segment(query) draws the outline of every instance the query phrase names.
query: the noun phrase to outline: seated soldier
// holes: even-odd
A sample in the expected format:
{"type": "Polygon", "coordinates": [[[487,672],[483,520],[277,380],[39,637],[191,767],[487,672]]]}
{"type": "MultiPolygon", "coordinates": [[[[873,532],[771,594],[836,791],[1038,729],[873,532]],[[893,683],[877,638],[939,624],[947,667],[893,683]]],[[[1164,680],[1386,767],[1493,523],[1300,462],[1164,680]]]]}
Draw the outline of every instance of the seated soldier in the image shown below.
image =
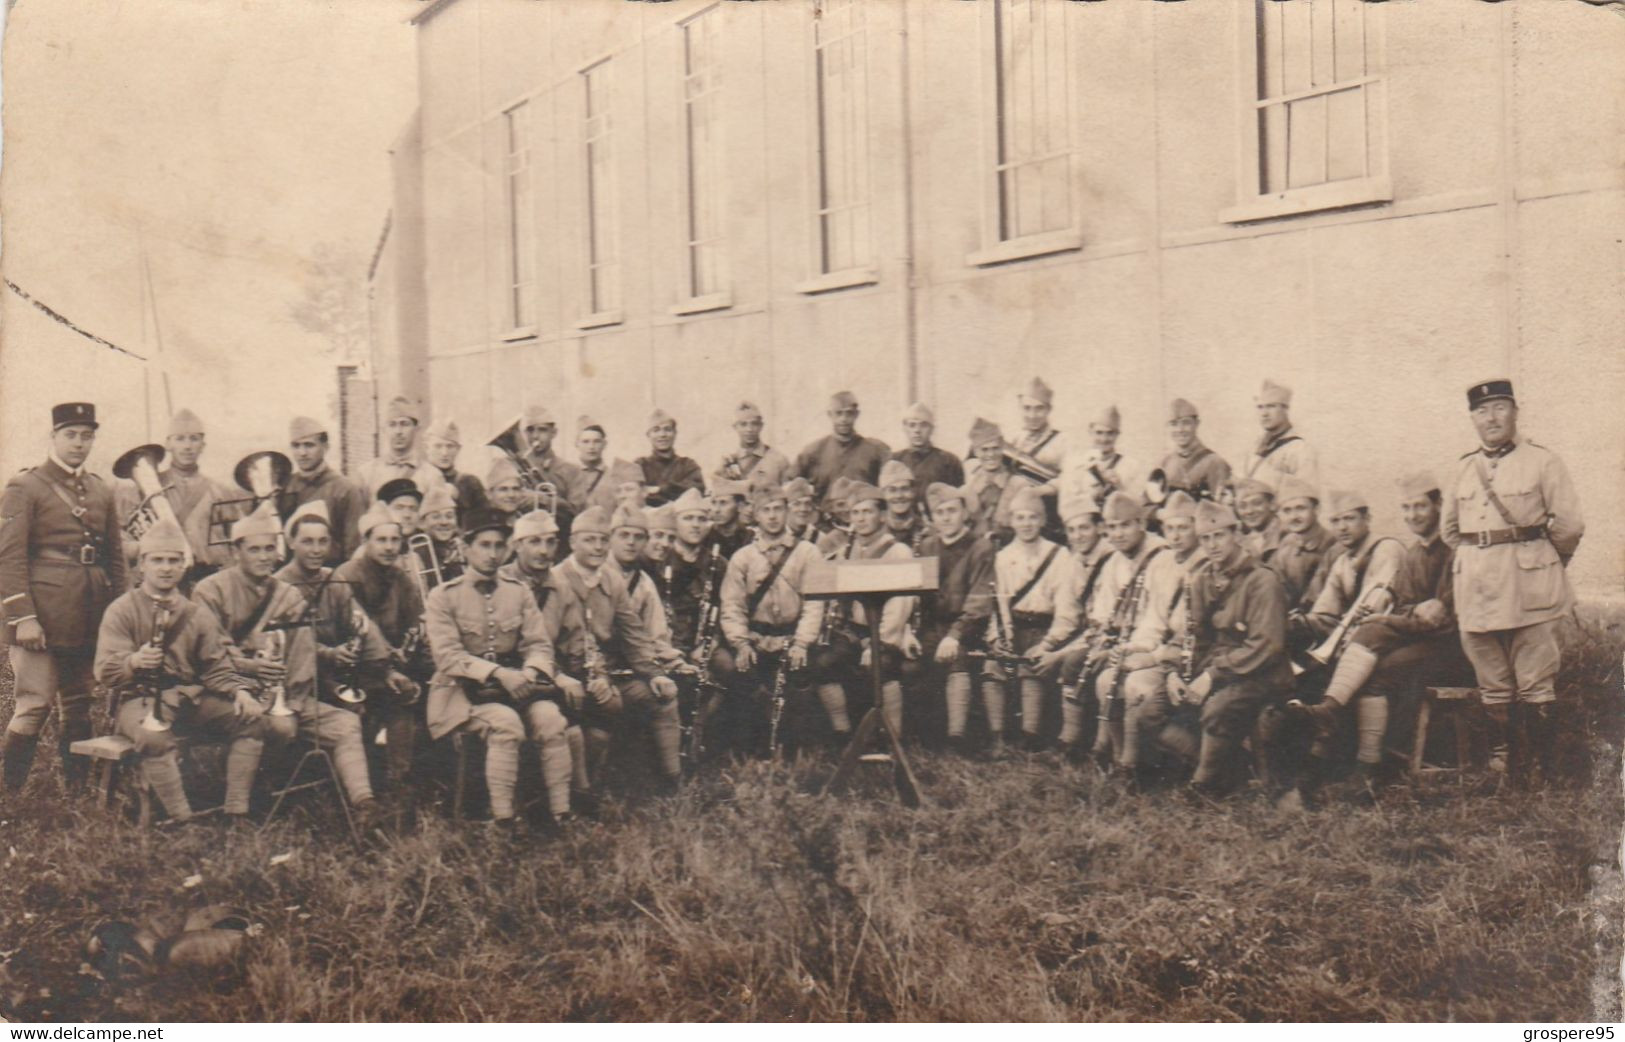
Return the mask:
{"type": "Polygon", "coordinates": [[[640,565],[656,584],[662,601],[667,607],[668,620],[670,616],[670,574],[672,557],[671,548],[676,538],[676,524],[675,511],[670,503],[644,512],[649,528],[649,539],[644,545],[640,565]]]}
{"type": "Polygon", "coordinates": [[[160,520],[143,533],[138,549],[142,578],[137,588],[116,598],[102,617],[96,649],[95,672],[97,682],[121,695],[115,730],[135,743],[143,778],[154,790],[169,817],[180,823],[191,819],[193,813],[183,786],[177,755],[176,737],[220,738],[227,741],[225,814],[232,819],[246,818],[252,785],[261,758],[266,727],[264,709],[251,692],[259,685],[235,672],[225,635],[211,613],[197,609],[177,588],[187,569],[188,540],[174,521],[160,520]]]}
{"type": "Polygon", "coordinates": [[[1284,533],[1269,565],[1280,577],[1286,589],[1289,614],[1305,614],[1311,609],[1324,583],[1328,567],[1345,549],[1318,520],[1319,493],[1296,475],[1285,475],[1277,495],[1278,515],[1284,533]]]}
{"type": "Polygon", "coordinates": [[[432,739],[459,732],[479,737],[485,744],[485,774],[494,825],[500,832],[512,834],[516,820],[515,795],[519,771],[519,748],[528,733],[521,712],[531,722],[540,752],[542,781],[555,817],[568,815],[571,769],[564,717],[557,704],[542,697],[552,685],[568,700],[571,690],[564,676],[555,676],[554,656],[541,611],[527,586],[499,569],[508,554],[510,529],[499,509],[468,512],[463,531],[467,571],[431,591],[425,607],[425,626],[436,668],[427,702],[427,723],[432,739]]]}
{"type": "Polygon", "coordinates": [[[811,542],[816,541],[818,516],[817,499],[814,487],[804,478],[796,477],[785,483],[783,489],[789,503],[787,530],[798,539],[811,542]]]}
{"type": "Polygon", "coordinates": [[[1295,652],[1306,652],[1327,638],[1348,613],[1376,614],[1386,612],[1393,601],[1392,589],[1404,559],[1404,550],[1396,539],[1371,535],[1369,509],[1363,496],[1355,492],[1333,491],[1328,494],[1331,527],[1342,552],[1328,570],[1324,587],[1307,613],[1289,618],[1288,645],[1295,652]]]}
{"type": "Polygon", "coordinates": [[[1095,714],[1091,709],[1093,691],[1087,689],[1083,678],[1091,669],[1090,657],[1100,631],[1095,619],[1101,599],[1097,594],[1101,576],[1115,549],[1103,538],[1104,526],[1098,506],[1091,497],[1080,496],[1061,501],[1059,508],[1072,560],[1064,589],[1057,595],[1057,603],[1072,606],[1059,615],[1038,650],[1037,666],[1044,676],[1060,678],[1062,722],[1057,748],[1066,759],[1091,746],[1095,714]]]}
{"type": "Polygon", "coordinates": [[[829,558],[847,555],[851,545],[849,511],[851,490],[860,483],[844,476],[839,476],[831,483],[826,499],[826,505],[820,516],[816,530],[815,547],[824,557],[829,558]]]}
{"type": "MultiPolygon", "coordinates": [[[[282,741],[301,737],[327,752],[362,833],[370,829],[377,814],[357,715],[319,700],[317,686],[317,642],[310,602],[296,589],[275,576],[283,534],[268,504],[231,527],[236,565],[201,580],[194,592],[194,601],[211,612],[232,641],[233,668],[241,675],[256,677],[271,694],[272,704],[266,715],[267,737],[282,741]]],[[[319,505],[320,500],[300,506],[303,512],[319,505]]]]}
{"type": "MultiPolygon", "coordinates": [[[[462,574],[464,566],[458,528],[459,517],[467,513],[459,504],[455,486],[443,482],[435,485],[425,495],[420,508],[420,523],[430,542],[408,552],[409,533],[401,529],[402,546],[398,558],[413,575],[423,577],[418,587],[421,597],[436,585],[462,574]]],[[[476,483],[472,475],[458,475],[476,483]]],[[[479,498],[486,497],[482,486],[479,498]]]]}
{"type": "Polygon", "coordinates": [[[1450,565],[1455,553],[1440,537],[1441,494],[1437,480],[1429,473],[1414,473],[1399,481],[1402,517],[1418,540],[1405,550],[1393,587],[1393,608],[1370,614],[1359,624],[1338,660],[1321,702],[1308,707],[1295,700],[1288,707],[1311,720],[1323,749],[1350,702],[1355,700],[1358,735],[1357,770],[1371,792],[1382,782],[1383,742],[1388,726],[1391,699],[1413,700],[1424,686],[1452,683],[1470,675],[1455,626],[1450,565]]]}
{"type": "Polygon", "coordinates": [[[653,740],[661,787],[667,793],[675,792],[681,779],[681,736],[677,686],[658,659],[659,650],[639,616],[617,568],[608,565],[612,517],[600,507],[590,508],[577,517],[571,536],[570,555],[552,571],[582,605],[583,623],[580,654],[586,674],[587,698],[581,712],[591,786],[599,785],[613,730],[628,716],[647,727],[653,740]]]}
{"type": "MultiPolygon", "coordinates": [[[[517,467],[509,458],[502,457],[491,464],[484,481],[489,508],[496,510],[509,525],[521,514],[531,508],[534,497],[530,496],[517,467]]],[[[466,548],[466,517],[464,523],[466,548]]]]}
{"type": "MultiPolygon", "coordinates": [[[[435,669],[423,627],[424,603],[417,584],[399,565],[403,548],[402,527],[390,512],[374,507],[359,520],[362,556],[342,563],[333,573],[335,585],[348,590],[367,615],[372,630],[387,647],[392,683],[368,685],[368,699],[362,716],[364,749],[375,750],[380,730],[384,736],[387,776],[394,791],[406,801],[401,810],[410,818],[413,757],[419,700],[435,669]]],[[[443,484],[430,492],[449,488],[443,484]]]]}
{"type": "Polygon", "coordinates": [[[779,690],[780,674],[787,690],[790,675],[806,668],[809,652],[818,637],[823,609],[822,602],[804,599],[801,593],[805,569],[819,558],[813,545],[789,534],[786,529],[788,504],[783,488],[761,487],[754,494],[752,506],[757,525],[755,539],[732,555],[721,588],[721,630],[733,653],[732,685],[745,723],[739,730],[740,745],[766,746],[772,756],[773,729],[784,704],[769,705],[769,733],[761,734],[761,713],[754,710],[764,692],[779,690]]]}
{"type": "Polygon", "coordinates": [[[1235,482],[1233,488],[1234,506],[1242,527],[1243,547],[1257,563],[1269,565],[1282,539],[1282,528],[1276,513],[1275,489],[1262,481],[1250,477],[1235,482]]]}
{"type": "Polygon", "coordinates": [[[922,650],[918,672],[932,691],[940,678],[945,695],[949,747],[962,754],[966,752],[965,734],[973,691],[970,652],[983,644],[990,619],[994,579],[994,549],[991,541],[968,528],[973,503],[967,490],[938,482],[929,486],[926,493],[933,531],[923,537],[918,545],[919,556],[938,558],[938,588],[926,597],[918,636],[922,650]]]}
{"type": "Polygon", "coordinates": [[[928,529],[916,498],[913,474],[904,463],[894,459],[886,462],[881,468],[879,485],[886,499],[885,525],[888,532],[899,542],[912,548],[927,534],[928,529]]]}
{"type": "Polygon", "coordinates": [[[749,482],[724,478],[715,480],[705,494],[705,499],[710,515],[710,538],[715,543],[724,562],[751,539],[752,535],[742,516],[743,500],[750,490],[749,482]]]}
{"type": "Polygon", "coordinates": [[[1290,693],[1291,671],[1285,652],[1285,594],[1277,577],[1257,563],[1242,547],[1238,519],[1230,506],[1202,501],[1197,507],[1196,530],[1207,563],[1192,580],[1190,601],[1194,626],[1193,679],[1186,681],[1176,672],[1166,679],[1168,697],[1175,716],[1159,735],[1175,754],[1195,757],[1198,763],[1191,784],[1192,791],[1203,796],[1222,796],[1235,788],[1240,774],[1239,752],[1263,707],[1281,701],[1290,693]]]}
{"type": "Polygon", "coordinates": [[[690,489],[670,505],[675,518],[675,534],[669,557],[670,577],[665,586],[670,612],[670,624],[680,647],[691,651],[707,634],[700,631],[709,628],[711,609],[718,601],[721,581],[727,562],[718,543],[710,538],[712,516],[703,494],[690,489]]]}
{"type": "Polygon", "coordinates": [[[404,540],[419,531],[421,505],[424,499],[424,493],[412,478],[397,478],[389,481],[379,488],[376,501],[387,508],[401,526],[404,540]]]}
{"type": "Polygon", "coordinates": [[[1008,680],[1019,680],[1019,709],[1023,741],[1029,750],[1036,750],[1040,739],[1047,692],[1041,657],[1054,650],[1053,634],[1074,632],[1079,626],[1078,604],[1065,595],[1073,586],[1074,558],[1041,534],[1047,511],[1037,488],[1027,484],[1012,498],[1009,515],[1014,539],[995,555],[995,595],[989,632],[991,645],[1004,661],[990,658],[984,667],[983,696],[995,754],[1002,753],[1008,680]],[[1008,660],[1011,654],[1021,657],[1019,665],[1008,660]]]}

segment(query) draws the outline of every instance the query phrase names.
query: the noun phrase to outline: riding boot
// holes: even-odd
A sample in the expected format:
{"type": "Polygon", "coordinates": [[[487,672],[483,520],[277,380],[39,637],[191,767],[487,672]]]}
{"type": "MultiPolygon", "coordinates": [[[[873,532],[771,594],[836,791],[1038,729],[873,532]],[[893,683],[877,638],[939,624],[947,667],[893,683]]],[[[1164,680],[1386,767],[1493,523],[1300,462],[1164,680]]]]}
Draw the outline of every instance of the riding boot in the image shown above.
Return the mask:
{"type": "Polygon", "coordinates": [[[1539,769],[1539,782],[1542,787],[1551,787],[1557,779],[1558,766],[1555,704],[1551,702],[1525,706],[1531,751],[1539,769]]]}
{"type": "Polygon", "coordinates": [[[0,756],[3,760],[3,784],[8,793],[18,793],[26,783],[36,752],[38,741],[38,735],[28,735],[7,731],[0,745],[0,756]]]}
{"type": "Polygon", "coordinates": [[[1506,704],[1496,704],[1484,706],[1485,729],[1488,748],[1488,760],[1486,766],[1488,771],[1505,779],[1509,770],[1509,712],[1510,706],[1506,704]]]}

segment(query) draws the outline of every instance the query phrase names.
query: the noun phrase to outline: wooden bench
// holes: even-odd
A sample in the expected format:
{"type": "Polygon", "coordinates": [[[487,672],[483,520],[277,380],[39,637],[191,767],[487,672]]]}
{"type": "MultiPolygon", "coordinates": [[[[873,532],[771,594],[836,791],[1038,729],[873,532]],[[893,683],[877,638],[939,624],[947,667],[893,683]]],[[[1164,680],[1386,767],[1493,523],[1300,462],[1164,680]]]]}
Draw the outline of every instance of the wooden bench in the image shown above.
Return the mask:
{"type": "Polygon", "coordinates": [[[1467,722],[1469,716],[1478,712],[1481,706],[1479,691],[1471,687],[1440,687],[1426,687],[1419,702],[1414,739],[1410,759],[1410,773],[1413,781],[1419,782],[1427,775],[1436,775],[1454,772],[1464,785],[1471,757],[1471,742],[1467,722]],[[1450,718],[1455,739],[1456,767],[1428,766],[1424,758],[1430,728],[1436,716],[1450,718]]]}
{"type": "MultiPolygon", "coordinates": [[[[91,758],[93,783],[98,805],[104,808],[110,807],[114,790],[121,770],[135,755],[134,741],[121,735],[111,734],[75,741],[69,745],[70,755],[91,758]]],[[[152,795],[143,778],[135,777],[132,787],[138,801],[140,823],[143,827],[151,823],[153,816],[152,795]]]]}

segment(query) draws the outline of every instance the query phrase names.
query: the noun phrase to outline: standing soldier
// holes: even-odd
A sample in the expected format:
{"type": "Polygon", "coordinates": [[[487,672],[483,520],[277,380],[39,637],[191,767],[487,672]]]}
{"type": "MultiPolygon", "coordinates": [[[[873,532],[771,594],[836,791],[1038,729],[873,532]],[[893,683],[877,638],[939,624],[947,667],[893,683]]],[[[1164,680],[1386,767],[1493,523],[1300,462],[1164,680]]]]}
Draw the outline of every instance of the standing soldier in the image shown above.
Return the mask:
{"type": "Polygon", "coordinates": [[[572,491],[580,486],[579,468],[555,454],[552,445],[557,433],[557,423],[548,409],[540,405],[530,405],[522,411],[520,422],[524,452],[520,459],[527,481],[551,484],[555,489],[560,510],[567,506],[571,516],[584,508],[573,498],[572,491]]]}
{"type": "Polygon", "coordinates": [[[4,786],[9,793],[17,793],[25,783],[34,758],[39,733],[55,697],[59,710],[59,745],[68,789],[76,790],[88,767],[85,760],[68,756],[71,742],[91,737],[90,696],[96,634],[106,607],[125,589],[127,576],[120,523],[111,487],[84,467],[99,428],[92,403],[67,403],[53,407],[51,446],[47,461],[10,479],[0,500],[0,605],[4,608],[5,632],[15,683],[15,707],[2,745],[4,786]]]}
{"type": "Polygon", "coordinates": [[[1234,484],[1235,509],[1242,524],[1243,547],[1258,564],[1270,564],[1282,538],[1281,524],[1276,514],[1275,490],[1272,486],[1256,479],[1242,479],[1234,484]]]}
{"type": "Polygon", "coordinates": [[[970,446],[976,462],[964,487],[971,497],[973,522],[978,532],[987,536],[998,545],[1006,544],[1011,536],[1010,514],[1013,500],[1017,493],[1032,486],[1029,482],[1018,480],[1004,452],[1005,442],[998,425],[977,417],[969,433],[970,446]]]}
{"type": "Polygon", "coordinates": [[[1285,584],[1289,613],[1305,613],[1312,607],[1325,581],[1327,569],[1345,549],[1318,520],[1319,492],[1297,477],[1289,475],[1283,481],[1276,497],[1278,518],[1284,533],[1268,564],[1285,584]]]}
{"type": "Polygon", "coordinates": [[[295,510],[314,501],[324,502],[334,535],[328,565],[336,565],[349,558],[360,545],[359,520],[368,508],[368,500],[360,487],[330,467],[325,460],[330,446],[326,425],[310,417],[295,417],[290,424],[289,440],[294,469],[287,488],[294,498],[295,510]]]}
{"type": "Polygon", "coordinates": [[[833,432],[809,445],[797,456],[794,472],[812,484],[824,509],[828,509],[834,483],[840,477],[867,483],[877,482],[881,466],[890,456],[890,449],[884,442],[858,434],[855,427],[860,411],[858,400],[851,391],[840,391],[831,397],[827,412],[833,432]]]}
{"type": "Polygon", "coordinates": [[[1110,493],[1121,491],[1137,499],[1143,496],[1146,471],[1138,462],[1118,452],[1116,445],[1120,434],[1121,420],[1119,410],[1113,405],[1108,407],[1089,426],[1092,446],[1086,456],[1075,453],[1067,459],[1067,467],[1059,482],[1059,493],[1062,498],[1070,499],[1085,494],[1103,506],[1110,493]]]}
{"type": "Polygon", "coordinates": [[[1289,412],[1292,395],[1291,389],[1267,379],[1254,399],[1263,433],[1258,443],[1248,454],[1243,476],[1261,481],[1273,489],[1278,487],[1283,477],[1289,474],[1297,476],[1315,489],[1320,486],[1317,454],[1309,443],[1293,431],[1289,412]]]}
{"type": "Polygon", "coordinates": [[[505,522],[510,525],[521,515],[534,507],[517,467],[511,459],[504,457],[492,462],[485,477],[485,484],[489,508],[501,515],[505,522]]]}
{"type": "Polygon", "coordinates": [[[388,404],[386,415],[386,428],[388,440],[388,453],[363,464],[356,471],[355,478],[369,502],[381,487],[393,478],[417,478],[419,468],[425,465],[418,453],[416,444],[421,414],[419,406],[406,396],[396,396],[388,404]]]}
{"type": "Polygon", "coordinates": [[[1445,542],[1455,548],[1454,591],[1463,647],[1474,668],[1490,728],[1491,768],[1506,771],[1511,706],[1524,705],[1531,737],[1549,776],[1553,764],[1555,683],[1560,661],[1556,624],[1574,603],[1565,570],[1585,531],[1578,496],[1563,462],[1549,450],[1517,435],[1518,410],[1510,380],[1498,379],[1474,385],[1467,393],[1470,414],[1482,445],[1467,455],[1444,495],[1442,529],[1445,542]]]}
{"type": "MultiPolygon", "coordinates": [[[[1070,449],[1067,437],[1050,425],[1054,392],[1040,377],[1034,377],[1025,391],[1017,396],[1022,415],[1022,432],[1012,447],[1035,459],[1038,463],[1059,475],[1064,471],[1070,449]]],[[[1045,496],[1056,496],[1059,486],[1058,479],[1046,482],[1034,482],[1045,496]]]]}
{"type": "Polygon", "coordinates": [[[892,537],[906,546],[913,547],[926,535],[927,528],[915,494],[915,478],[908,466],[897,459],[891,459],[882,467],[879,484],[886,501],[885,525],[892,537]]]}
{"type": "Polygon", "coordinates": [[[948,742],[956,752],[965,753],[965,735],[973,689],[970,652],[983,645],[992,606],[994,566],[994,547],[990,540],[973,532],[969,526],[972,502],[967,490],[938,482],[928,488],[932,531],[922,537],[918,547],[920,557],[938,557],[938,589],[927,597],[921,621],[919,675],[935,688],[935,678],[943,678],[948,742]]]}
{"type": "Polygon", "coordinates": [[[1190,600],[1195,629],[1191,677],[1173,674],[1167,678],[1168,697],[1180,719],[1162,730],[1163,743],[1178,755],[1198,760],[1191,787],[1200,796],[1223,796],[1239,783],[1239,752],[1264,707],[1282,701],[1290,691],[1292,676],[1285,650],[1285,594],[1277,577],[1255,562],[1241,546],[1238,519],[1230,506],[1204,501],[1197,506],[1196,530],[1207,564],[1193,577],[1190,600]]]}
{"type": "Polygon", "coordinates": [[[407,539],[419,530],[421,506],[424,496],[421,487],[408,477],[388,481],[378,490],[377,501],[401,524],[403,537],[407,539]]]}
{"type": "Polygon", "coordinates": [[[651,452],[635,461],[642,469],[647,492],[645,505],[656,506],[675,501],[688,490],[706,491],[700,464],[690,458],[676,454],[677,421],[663,410],[658,408],[651,414],[646,432],[651,446],[651,452]]]}
{"type": "Polygon", "coordinates": [[[927,491],[930,485],[940,483],[958,489],[965,484],[963,464],[957,456],[932,444],[934,414],[923,402],[916,402],[903,414],[902,423],[907,444],[892,454],[892,458],[906,465],[913,476],[916,500],[923,503],[928,501],[927,491]]]}
{"type": "MultiPolygon", "coordinates": [[[[455,491],[455,502],[458,518],[470,511],[485,508],[487,504],[483,484],[477,475],[457,470],[456,463],[461,448],[460,431],[456,423],[450,419],[431,425],[423,433],[426,459],[435,474],[455,491]]],[[[441,482],[430,480],[422,485],[426,494],[441,482]]],[[[430,468],[420,468],[415,480],[433,476],[427,473],[430,468]]]]}
{"type": "Polygon", "coordinates": [[[765,444],[762,440],[764,425],[762,413],[756,405],[745,400],[738,405],[733,428],[739,438],[739,448],[725,455],[713,476],[734,481],[748,481],[753,488],[781,486],[790,474],[790,462],[783,453],[765,444]]]}
{"type": "Polygon", "coordinates": [[[604,427],[590,416],[578,416],[576,444],[579,464],[568,494],[569,501],[584,509],[588,506],[600,506],[612,511],[616,504],[615,480],[605,459],[607,436],[604,427]]]}
{"type": "Polygon", "coordinates": [[[415,547],[410,544],[410,534],[401,529],[402,544],[397,554],[404,559],[406,570],[419,578],[418,588],[422,597],[437,584],[462,574],[464,566],[462,544],[458,536],[459,513],[456,488],[452,484],[437,482],[425,495],[419,509],[419,520],[423,533],[428,536],[428,544],[418,541],[415,547]],[[440,578],[434,578],[437,570],[440,578]]]}
{"type": "MultiPolygon", "coordinates": [[[[1184,492],[1194,500],[1215,499],[1230,479],[1231,467],[1226,461],[1202,442],[1198,435],[1200,420],[1196,407],[1186,399],[1176,398],[1171,402],[1168,426],[1173,451],[1164,456],[1160,464],[1164,477],[1164,494],[1170,494],[1176,490],[1184,492]]],[[[1155,490],[1148,490],[1148,494],[1155,495],[1155,490]]]]}
{"type": "Polygon", "coordinates": [[[179,590],[188,550],[187,538],[177,525],[164,519],[150,527],[140,541],[141,580],[137,588],[115,599],[101,620],[96,651],[96,678],[104,687],[120,694],[115,730],[135,743],[144,781],[153,789],[171,820],[190,821],[193,812],[184,789],[177,756],[176,737],[217,736],[227,739],[225,814],[232,819],[246,818],[254,779],[263,753],[265,729],[264,708],[251,693],[258,686],[235,673],[225,635],[212,615],[193,604],[179,590]]]}
{"type": "MultiPolygon", "coordinates": [[[[186,580],[188,586],[229,562],[229,551],[213,538],[217,504],[240,498],[242,494],[202,474],[199,462],[207,443],[203,423],[191,410],[183,408],[172,416],[165,442],[166,458],[157,475],[178,522],[187,536],[193,562],[186,580]]],[[[139,494],[134,486],[121,483],[115,490],[120,518],[127,517],[135,507],[139,494]]],[[[124,547],[128,554],[135,550],[134,544],[124,547]]],[[[227,523],[234,518],[233,514],[224,519],[227,523]]]]}

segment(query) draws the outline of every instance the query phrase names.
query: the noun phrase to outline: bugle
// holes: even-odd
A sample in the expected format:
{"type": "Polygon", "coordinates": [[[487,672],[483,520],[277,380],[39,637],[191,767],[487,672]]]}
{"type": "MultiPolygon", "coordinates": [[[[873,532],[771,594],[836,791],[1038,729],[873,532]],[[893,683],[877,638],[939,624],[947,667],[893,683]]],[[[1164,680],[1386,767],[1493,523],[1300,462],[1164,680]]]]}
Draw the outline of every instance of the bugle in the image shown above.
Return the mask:
{"type": "Polygon", "coordinates": [[[1293,660],[1291,665],[1294,676],[1332,666],[1344,650],[1347,643],[1360,623],[1386,605],[1390,586],[1386,583],[1376,583],[1363,591],[1352,606],[1347,610],[1337,625],[1323,641],[1305,654],[1306,661],[1293,660]]]}
{"type": "MultiPolygon", "coordinates": [[[[262,632],[263,640],[256,657],[263,661],[274,661],[286,665],[287,636],[284,629],[267,629],[262,632]]],[[[284,717],[293,715],[293,710],[287,705],[285,681],[267,685],[266,692],[270,697],[266,714],[275,717],[284,717]]]]}
{"type": "MultiPolygon", "coordinates": [[[[143,671],[139,681],[152,700],[147,712],[139,726],[145,730],[159,732],[171,730],[172,724],[163,716],[163,665],[161,660],[159,666],[150,671],[143,671]]],[[[156,611],[152,635],[148,644],[163,654],[167,651],[167,632],[172,619],[171,609],[166,605],[159,605],[156,611]]]]}

